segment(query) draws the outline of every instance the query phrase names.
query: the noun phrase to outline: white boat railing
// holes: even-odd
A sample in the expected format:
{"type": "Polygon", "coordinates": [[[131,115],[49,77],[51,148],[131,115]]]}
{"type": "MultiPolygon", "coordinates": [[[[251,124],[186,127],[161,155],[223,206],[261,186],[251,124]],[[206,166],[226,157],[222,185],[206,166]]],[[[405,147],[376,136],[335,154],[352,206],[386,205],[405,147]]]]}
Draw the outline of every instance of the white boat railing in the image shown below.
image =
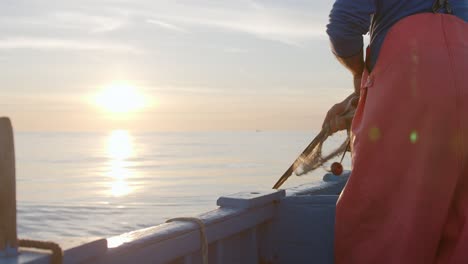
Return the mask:
{"type": "MultiPolygon", "coordinates": [[[[208,243],[208,256],[209,263],[257,263],[262,262],[267,263],[268,252],[257,245],[266,244],[258,239],[263,239],[272,231],[268,229],[276,213],[278,201],[285,196],[285,190],[265,192],[246,192],[218,198],[219,209],[197,216],[205,225],[206,239],[208,243]]],[[[202,263],[201,244],[200,229],[199,225],[184,221],[161,224],[157,226],[132,232],[108,239],[110,249],[104,256],[100,256],[94,259],[97,263],[139,263],[202,263]]]]}

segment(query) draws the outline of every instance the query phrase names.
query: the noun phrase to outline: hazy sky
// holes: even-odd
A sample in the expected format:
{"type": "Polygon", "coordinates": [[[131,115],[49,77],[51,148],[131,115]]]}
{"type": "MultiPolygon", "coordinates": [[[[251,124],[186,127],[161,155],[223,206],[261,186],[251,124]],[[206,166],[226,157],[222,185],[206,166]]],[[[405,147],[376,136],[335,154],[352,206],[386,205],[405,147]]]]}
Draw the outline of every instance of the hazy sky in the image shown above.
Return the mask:
{"type": "Polygon", "coordinates": [[[0,5],[0,115],[11,117],[17,131],[99,131],[115,129],[128,129],[146,131],[175,130],[241,130],[264,129],[298,130],[318,128],[328,108],[352,91],[350,75],[333,59],[325,29],[333,0],[309,1],[272,0],[266,1],[242,0],[58,0],[54,1],[36,0],[1,0],[0,5]],[[120,114],[107,112],[95,105],[93,99],[102,89],[116,82],[126,83],[144,95],[151,103],[137,113],[120,114]]]}

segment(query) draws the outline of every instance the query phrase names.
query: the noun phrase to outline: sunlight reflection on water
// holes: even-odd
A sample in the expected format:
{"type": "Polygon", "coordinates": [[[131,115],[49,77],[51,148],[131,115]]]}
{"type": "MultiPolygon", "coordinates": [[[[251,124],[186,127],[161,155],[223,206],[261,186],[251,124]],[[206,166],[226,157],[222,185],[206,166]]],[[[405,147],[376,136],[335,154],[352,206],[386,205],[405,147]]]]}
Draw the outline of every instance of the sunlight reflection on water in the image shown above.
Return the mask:
{"type": "MultiPolygon", "coordinates": [[[[65,133],[59,132],[35,133],[17,133],[15,139],[17,159],[18,232],[21,237],[59,241],[63,238],[112,237],[123,233],[153,226],[173,217],[192,216],[217,208],[216,201],[219,196],[245,191],[270,190],[274,183],[314,136],[312,132],[248,132],[158,132],[138,133],[121,129],[105,133],[65,133]]],[[[284,184],[285,188],[320,180],[324,173],[323,168],[302,177],[292,177],[284,184]]],[[[342,143],[343,138],[331,139],[327,147],[332,148],[342,143]]],[[[117,237],[110,241],[115,245],[126,241],[123,237],[117,237]]],[[[348,154],[344,161],[345,168],[349,169],[350,159],[348,154]]]]}
{"type": "Polygon", "coordinates": [[[135,155],[133,144],[133,139],[129,132],[124,130],[113,130],[107,140],[107,154],[109,158],[109,167],[107,170],[107,175],[112,179],[110,191],[110,194],[116,197],[126,196],[134,190],[126,181],[132,177],[132,172],[126,165],[128,164],[127,160],[135,155]]]}

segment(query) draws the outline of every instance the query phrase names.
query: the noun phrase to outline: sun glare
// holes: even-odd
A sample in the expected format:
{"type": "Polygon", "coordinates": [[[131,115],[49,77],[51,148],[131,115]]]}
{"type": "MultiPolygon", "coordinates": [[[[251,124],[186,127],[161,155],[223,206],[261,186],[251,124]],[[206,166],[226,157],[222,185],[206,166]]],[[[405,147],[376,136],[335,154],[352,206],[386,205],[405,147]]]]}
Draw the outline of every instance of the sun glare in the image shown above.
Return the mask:
{"type": "Polygon", "coordinates": [[[115,84],[107,87],[100,92],[95,98],[95,103],[100,107],[110,112],[115,113],[127,113],[137,111],[143,109],[147,104],[147,100],[144,95],[138,92],[133,86],[122,84],[115,84]]]}

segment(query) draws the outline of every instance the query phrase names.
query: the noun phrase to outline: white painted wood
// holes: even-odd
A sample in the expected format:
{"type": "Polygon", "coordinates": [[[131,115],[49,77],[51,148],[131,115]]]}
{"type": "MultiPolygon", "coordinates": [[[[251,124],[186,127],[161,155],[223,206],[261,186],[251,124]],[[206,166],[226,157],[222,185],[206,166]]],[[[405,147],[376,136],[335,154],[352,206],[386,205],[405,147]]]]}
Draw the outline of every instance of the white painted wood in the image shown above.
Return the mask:
{"type": "Polygon", "coordinates": [[[268,191],[244,192],[234,194],[220,197],[217,201],[217,205],[222,207],[235,208],[242,208],[246,209],[265,205],[281,199],[285,197],[285,190],[270,190],[268,191]]]}
{"type": "Polygon", "coordinates": [[[245,263],[258,263],[259,258],[258,257],[258,248],[257,233],[257,229],[258,228],[254,227],[250,229],[247,234],[248,235],[248,239],[247,243],[246,243],[251,250],[246,251],[248,254],[248,262],[245,263]]]}
{"type": "Polygon", "coordinates": [[[221,239],[216,242],[216,263],[222,263],[222,262],[224,258],[224,247],[223,243],[224,239],[221,239]]]}
{"type": "MultiPolygon", "coordinates": [[[[198,226],[194,224],[185,222],[176,222],[162,225],[154,229],[147,229],[145,234],[139,233],[136,240],[130,241],[117,248],[110,250],[106,257],[99,261],[103,263],[129,263],[129,261],[144,261],[139,263],[164,263],[172,260],[178,257],[183,256],[200,249],[200,242],[198,226]]],[[[199,217],[205,221],[208,244],[239,233],[266,221],[271,220],[274,214],[274,205],[271,204],[254,210],[246,210],[218,209],[219,212],[209,212],[207,217],[203,215],[199,217]]]]}
{"type": "Polygon", "coordinates": [[[191,254],[184,257],[184,264],[191,264],[193,263],[192,259],[193,261],[193,255],[191,254]]]}
{"type": "MultiPolygon", "coordinates": [[[[69,264],[76,264],[86,262],[92,263],[94,258],[105,255],[107,251],[107,243],[106,239],[90,240],[77,239],[79,240],[70,240],[66,241],[61,245],[64,252],[64,263],[69,264]]],[[[46,250],[39,250],[27,248],[20,248],[20,253],[17,257],[5,258],[0,258],[0,264],[16,264],[20,263],[37,264],[50,264],[50,256],[51,252],[46,250]]]]}
{"type": "Polygon", "coordinates": [[[64,247],[64,263],[69,264],[77,264],[82,263],[86,261],[92,262],[91,260],[100,256],[103,256],[107,251],[107,239],[99,239],[87,243],[73,244],[67,246],[69,247],[64,247]]]}
{"type": "Polygon", "coordinates": [[[278,221],[274,221],[274,231],[275,235],[274,242],[275,254],[279,263],[291,263],[304,264],[311,263],[312,259],[315,263],[333,264],[334,226],[336,202],[339,196],[335,195],[305,195],[303,196],[293,196],[285,198],[279,206],[278,215],[278,221]]]}
{"type": "Polygon", "coordinates": [[[338,186],[341,191],[342,186],[346,183],[351,173],[350,171],[347,171],[342,174],[344,175],[338,177],[327,174],[324,177],[325,181],[304,184],[290,188],[286,190],[286,196],[305,195],[313,193],[324,192],[321,194],[333,194],[328,192],[332,189],[338,186]]]}

